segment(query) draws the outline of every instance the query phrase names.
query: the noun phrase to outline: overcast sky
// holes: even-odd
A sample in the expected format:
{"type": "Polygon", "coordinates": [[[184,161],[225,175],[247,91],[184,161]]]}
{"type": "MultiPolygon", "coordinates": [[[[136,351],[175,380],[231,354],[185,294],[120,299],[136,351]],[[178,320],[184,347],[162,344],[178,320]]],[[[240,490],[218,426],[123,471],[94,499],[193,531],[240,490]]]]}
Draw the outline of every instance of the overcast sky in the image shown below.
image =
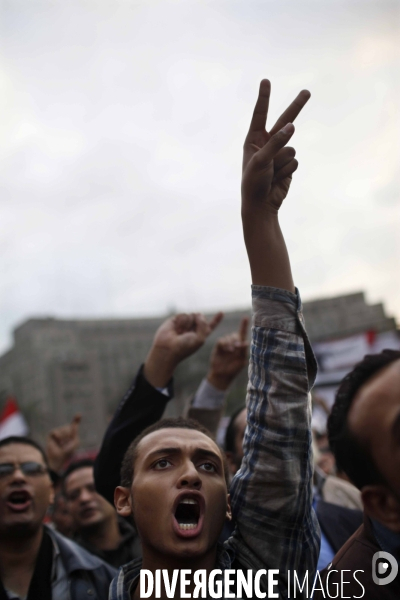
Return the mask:
{"type": "Polygon", "coordinates": [[[293,142],[300,164],[282,211],[281,221],[291,256],[295,280],[305,300],[365,290],[369,302],[383,301],[389,314],[400,318],[400,209],[399,144],[400,1],[319,1],[187,0],[176,1],[60,0],[0,0],[0,240],[1,262],[0,293],[0,352],[10,345],[12,328],[33,316],[76,317],[129,316],[162,314],[173,308],[191,311],[249,306],[250,276],[240,225],[240,182],[241,150],[261,78],[268,77],[272,81],[271,124],[301,88],[309,88],[313,96],[299,118],[293,142]]]}

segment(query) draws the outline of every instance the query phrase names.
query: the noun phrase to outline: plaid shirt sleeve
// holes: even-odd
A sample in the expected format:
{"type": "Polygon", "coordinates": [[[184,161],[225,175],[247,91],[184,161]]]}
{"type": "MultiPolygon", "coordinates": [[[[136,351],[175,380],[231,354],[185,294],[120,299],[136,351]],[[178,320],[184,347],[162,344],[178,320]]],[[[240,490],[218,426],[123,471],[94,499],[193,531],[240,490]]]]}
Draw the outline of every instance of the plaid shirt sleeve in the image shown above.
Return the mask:
{"type": "Polygon", "coordinates": [[[299,295],[271,287],[253,286],[252,290],[254,311],[247,397],[248,422],[244,440],[244,456],[242,464],[231,485],[231,502],[237,526],[227,546],[234,550],[237,560],[243,568],[279,570],[279,591],[281,597],[287,597],[287,572],[295,570],[301,582],[308,570],[308,578],[313,580],[319,552],[319,528],[312,506],[311,401],[309,393],[316,376],[316,361],[305,331],[299,295]]]}

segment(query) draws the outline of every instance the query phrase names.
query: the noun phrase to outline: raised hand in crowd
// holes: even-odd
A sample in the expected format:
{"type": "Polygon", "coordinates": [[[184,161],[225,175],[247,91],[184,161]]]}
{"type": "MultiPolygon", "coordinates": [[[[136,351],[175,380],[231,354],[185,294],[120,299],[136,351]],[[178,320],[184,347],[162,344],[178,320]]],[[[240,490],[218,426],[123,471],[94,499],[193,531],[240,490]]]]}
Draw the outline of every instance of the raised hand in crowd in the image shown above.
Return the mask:
{"type": "Polygon", "coordinates": [[[193,354],[201,347],[223,318],[223,313],[219,311],[209,322],[201,313],[180,314],[166,320],[157,331],[151,348],[144,366],[144,374],[148,382],[155,387],[164,387],[171,378],[178,364],[193,354]]]}
{"type": "Polygon", "coordinates": [[[245,242],[250,264],[253,284],[270,286],[293,291],[294,287],[287,250],[278,220],[278,212],[291,184],[292,175],[298,166],[294,148],[286,146],[294,132],[293,122],[310,97],[310,93],[306,90],[301,91],[296,98],[282,114],[268,133],[266,127],[271,86],[269,80],[263,80],[260,85],[259,95],[244,145],[242,183],[242,217],[245,242]]]}
{"type": "Polygon", "coordinates": [[[248,365],[248,348],[249,344],[247,338],[249,321],[248,317],[243,317],[240,323],[239,330],[218,339],[211,353],[209,369],[207,376],[207,380],[217,389],[225,391],[244,367],[248,365]]]}
{"type": "Polygon", "coordinates": [[[50,469],[56,473],[60,473],[63,467],[68,460],[70,460],[80,445],[79,432],[79,428],[82,416],[79,414],[75,414],[71,422],[71,423],[61,426],[50,431],[47,437],[46,444],[46,453],[49,463],[50,469]]]}
{"type": "Polygon", "coordinates": [[[244,539],[255,568],[277,569],[279,576],[279,598],[286,598],[288,593],[287,565],[291,564],[301,578],[315,570],[319,548],[319,533],[312,507],[312,497],[309,393],[316,377],[316,363],[304,330],[300,298],[295,292],[288,253],[278,219],[278,212],[289,190],[292,175],[298,166],[294,149],[286,146],[294,132],[293,121],[310,97],[310,92],[302,91],[283,113],[269,133],[266,128],[271,86],[268,80],[263,80],[244,145],[242,180],[242,217],[244,236],[252,277],[254,314],[247,400],[247,425],[244,437],[242,466],[231,481],[230,494],[237,530],[228,543],[240,552],[240,535],[244,539]],[[290,370],[284,367],[290,355],[290,370]]]}

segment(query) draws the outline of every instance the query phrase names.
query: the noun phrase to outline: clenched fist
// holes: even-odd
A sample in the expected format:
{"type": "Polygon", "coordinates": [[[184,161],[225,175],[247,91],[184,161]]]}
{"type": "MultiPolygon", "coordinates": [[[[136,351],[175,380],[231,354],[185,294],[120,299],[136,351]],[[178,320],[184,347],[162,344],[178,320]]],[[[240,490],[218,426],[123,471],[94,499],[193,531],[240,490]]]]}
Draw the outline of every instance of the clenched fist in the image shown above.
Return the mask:
{"type": "Polygon", "coordinates": [[[167,384],[178,364],[198,350],[223,318],[223,313],[219,311],[209,322],[201,313],[180,314],[168,319],[160,326],[155,335],[153,343],[145,363],[144,374],[147,380],[155,387],[163,387],[167,384]]]}

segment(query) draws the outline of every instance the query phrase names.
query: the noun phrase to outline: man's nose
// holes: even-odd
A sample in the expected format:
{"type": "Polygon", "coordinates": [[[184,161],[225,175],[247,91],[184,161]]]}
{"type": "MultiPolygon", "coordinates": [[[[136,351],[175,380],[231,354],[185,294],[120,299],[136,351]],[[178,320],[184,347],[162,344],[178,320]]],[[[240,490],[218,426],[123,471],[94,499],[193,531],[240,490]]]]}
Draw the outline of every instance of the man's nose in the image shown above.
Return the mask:
{"type": "Polygon", "coordinates": [[[178,488],[192,488],[198,490],[202,487],[202,481],[197,470],[195,466],[191,461],[187,461],[184,465],[178,481],[178,488]]]}
{"type": "Polygon", "coordinates": [[[93,493],[89,490],[85,488],[84,488],[80,490],[79,501],[82,503],[90,502],[91,501],[93,497],[93,493]]]}
{"type": "Polygon", "coordinates": [[[21,467],[19,466],[17,466],[14,471],[12,475],[12,481],[14,482],[27,481],[26,476],[21,469],[21,467]]]}

